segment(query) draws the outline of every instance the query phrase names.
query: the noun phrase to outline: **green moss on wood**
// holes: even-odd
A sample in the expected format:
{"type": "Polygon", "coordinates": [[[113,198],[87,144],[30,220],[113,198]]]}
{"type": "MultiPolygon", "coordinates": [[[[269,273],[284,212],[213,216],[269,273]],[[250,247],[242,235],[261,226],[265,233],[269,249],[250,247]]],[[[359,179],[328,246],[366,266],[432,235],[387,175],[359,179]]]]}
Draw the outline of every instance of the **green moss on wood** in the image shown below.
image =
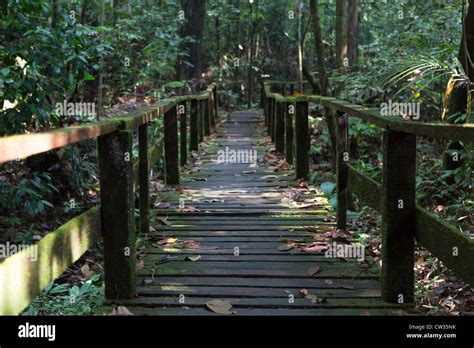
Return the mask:
{"type": "Polygon", "coordinates": [[[437,257],[450,269],[457,275],[474,287],[474,241],[465,235],[454,226],[448,223],[443,221],[435,215],[418,205],[416,208],[416,240],[424,247],[437,257]]]}

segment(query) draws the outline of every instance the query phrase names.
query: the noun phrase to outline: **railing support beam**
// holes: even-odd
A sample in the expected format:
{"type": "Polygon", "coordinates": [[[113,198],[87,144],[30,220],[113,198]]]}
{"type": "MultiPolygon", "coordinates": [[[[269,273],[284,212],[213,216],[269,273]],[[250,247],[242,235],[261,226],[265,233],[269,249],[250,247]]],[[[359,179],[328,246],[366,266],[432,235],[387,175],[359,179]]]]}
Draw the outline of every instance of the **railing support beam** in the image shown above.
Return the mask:
{"type": "Polygon", "coordinates": [[[165,183],[168,185],[175,185],[179,184],[179,160],[178,139],[178,135],[177,114],[176,105],[169,110],[165,113],[164,118],[164,146],[165,168],[165,183]]]}
{"type": "Polygon", "coordinates": [[[416,218],[416,136],[408,133],[385,130],[383,138],[384,163],[383,174],[382,211],[383,220],[382,227],[382,270],[381,274],[382,290],[382,297],[384,301],[392,303],[412,303],[414,299],[414,241],[416,218]]]}
{"type": "Polygon", "coordinates": [[[308,108],[308,101],[296,101],[296,112],[294,126],[294,136],[295,144],[294,155],[295,163],[296,179],[307,179],[309,170],[309,141],[308,108]]]}
{"type": "Polygon", "coordinates": [[[132,298],[136,293],[136,267],[134,219],[133,178],[132,146],[133,142],[133,134],[131,130],[125,130],[111,133],[98,138],[98,144],[100,179],[101,209],[101,227],[104,245],[105,293],[106,298],[111,300],[132,298]]]}
{"type": "Polygon", "coordinates": [[[276,151],[282,154],[284,154],[285,150],[285,122],[284,107],[284,103],[282,102],[276,102],[276,114],[275,121],[276,119],[275,128],[275,147],[276,151]]]}
{"type": "Polygon", "coordinates": [[[337,228],[340,229],[346,230],[347,226],[347,208],[348,186],[348,173],[347,162],[349,161],[348,140],[348,125],[349,119],[347,114],[338,112],[338,118],[337,122],[338,126],[337,131],[337,145],[336,152],[337,160],[336,164],[337,186],[337,228]]]}
{"type": "Polygon", "coordinates": [[[142,235],[149,232],[149,206],[150,202],[149,191],[149,178],[150,170],[148,154],[148,122],[138,127],[139,149],[139,163],[138,167],[139,185],[139,208],[140,212],[139,227],[139,233],[142,235]]]}
{"type": "Polygon", "coordinates": [[[199,109],[198,100],[192,98],[191,103],[190,125],[190,150],[193,151],[198,151],[199,137],[199,109]]]}
{"type": "Polygon", "coordinates": [[[293,123],[295,112],[295,106],[289,102],[284,103],[285,127],[285,150],[286,160],[291,166],[293,163],[293,155],[294,147],[293,134],[294,132],[293,127],[293,123]]]}
{"type": "Polygon", "coordinates": [[[182,102],[184,103],[178,105],[180,120],[180,165],[184,166],[187,162],[187,112],[188,108],[186,102],[182,102]]]}

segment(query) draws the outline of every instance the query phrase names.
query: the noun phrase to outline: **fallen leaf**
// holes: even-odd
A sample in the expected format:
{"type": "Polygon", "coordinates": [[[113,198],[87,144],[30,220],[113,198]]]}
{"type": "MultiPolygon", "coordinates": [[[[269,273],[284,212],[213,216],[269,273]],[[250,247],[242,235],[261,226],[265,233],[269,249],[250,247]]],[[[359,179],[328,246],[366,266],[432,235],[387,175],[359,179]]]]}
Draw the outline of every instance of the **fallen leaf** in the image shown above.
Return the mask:
{"type": "Polygon", "coordinates": [[[143,285],[147,285],[155,283],[153,282],[155,281],[151,278],[144,278],[142,282],[143,285]]]}
{"type": "Polygon", "coordinates": [[[172,224],[169,222],[167,217],[161,217],[156,219],[161,222],[163,225],[167,225],[168,226],[172,224]]]}
{"type": "Polygon", "coordinates": [[[310,246],[302,249],[303,251],[308,252],[320,252],[325,251],[329,248],[328,247],[327,245],[316,244],[314,244],[310,246]]]}
{"type": "Polygon", "coordinates": [[[155,243],[158,245],[167,245],[175,243],[178,239],[179,238],[170,237],[172,238],[167,238],[160,240],[155,243]]]}
{"type": "Polygon", "coordinates": [[[84,264],[81,268],[81,272],[84,276],[88,278],[92,276],[94,273],[95,272],[91,271],[88,264],[84,264]]]}
{"type": "Polygon", "coordinates": [[[328,285],[333,285],[333,281],[328,279],[324,281],[326,282],[325,283],[328,285]]]}
{"type": "Polygon", "coordinates": [[[180,194],[183,194],[185,189],[185,187],[181,185],[177,185],[175,189],[176,192],[180,194]]]}
{"type": "Polygon", "coordinates": [[[301,289],[300,292],[301,295],[305,298],[311,301],[311,303],[315,304],[319,303],[323,303],[325,300],[324,298],[320,298],[313,294],[310,294],[307,289],[301,289]]]}
{"type": "Polygon", "coordinates": [[[196,207],[192,206],[186,206],[183,208],[177,209],[183,212],[195,212],[199,210],[196,207]]]}
{"type": "Polygon", "coordinates": [[[288,251],[294,248],[295,244],[293,243],[289,243],[291,244],[284,244],[278,247],[278,250],[281,251],[288,251]]]}
{"type": "Polygon", "coordinates": [[[144,267],[144,261],[143,259],[141,260],[138,262],[137,261],[136,268],[139,269],[143,269],[144,267]]]}
{"type": "Polygon", "coordinates": [[[318,273],[319,271],[320,273],[320,267],[318,266],[313,266],[308,269],[308,273],[311,277],[312,276],[318,273]]]}
{"type": "Polygon", "coordinates": [[[125,306],[118,306],[113,308],[112,312],[111,312],[105,315],[109,316],[133,316],[134,314],[129,311],[125,306]]]}
{"type": "Polygon", "coordinates": [[[232,311],[231,312],[232,306],[229,302],[221,300],[213,300],[206,303],[206,307],[213,312],[216,313],[224,315],[228,315],[233,314],[236,312],[232,311]]]}
{"type": "Polygon", "coordinates": [[[201,255],[196,255],[198,256],[188,256],[184,259],[187,261],[191,261],[194,262],[199,260],[201,259],[201,255]]]}

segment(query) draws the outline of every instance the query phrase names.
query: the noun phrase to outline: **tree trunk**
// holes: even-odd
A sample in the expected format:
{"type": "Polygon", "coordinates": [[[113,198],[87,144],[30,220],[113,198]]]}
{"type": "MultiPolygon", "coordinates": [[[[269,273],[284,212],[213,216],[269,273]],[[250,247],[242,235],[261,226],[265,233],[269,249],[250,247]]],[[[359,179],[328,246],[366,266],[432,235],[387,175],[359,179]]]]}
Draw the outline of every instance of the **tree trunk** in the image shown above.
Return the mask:
{"type": "MultiPolygon", "coordinates": [[[[473,63],[474,53],[474,1],[470,0],[466,15],[464,19],[463,28],[463,32],[458,57],[467,75],[471,81],[474,81],[474,67],[473,63]]],[[[469,86],[460,87],[454,88],[450,98],[448,115],[453,115],[459,113],[468,113],[468,96],[469,86]]],[[[458,142],[453,142],[448,145],[447,151],[450,153],[445,153],[444,158],[444,170],[454,170],[458,168],[462,165],[462,159],[459,152],[463,150],[462,144],[458,142]],[[457,152],[459,156],[453,156],[453,152],[457,152]]],[[[454,177],[448,177],[446,181],[450,184],[454,183],[454,177]]]]}
{"type": "MultiPolygon", "coordinates": [[[[247,75],[248,85],[248,108],[251,108],[252,101],[253,81],[253,75],[252,71],[253,67],[253,60],[255,47],[255,37],[257,21],[256,15],[253,19],[254,8],[253,3],[250,3],[250,14],[251,26],[249,36],[248,59],[247,75]]],[[[256,0],[255,5],[255,11],[258,12],[259,6],[259,0],[256,0]]]]}
{"type": "MultiPolygon", "coordinates": [[[[183,73],[178,73],[178,75],[184,75],[186,79],[200,78],[202,71],[202,40],[204,24],[204,20],[206,16],[206,0],[183,0],[181,3],[185,15],[186,23],[183,27],[181,33],[183,37],[190,36],[193,40],[185,45],[189,55],[188,59],[192,66],[191,68],[183,62],[183,57],[178,63],[178,71],[183,73]]],[[[183,76],[179,76],[180,79],[183,76]]]]}
{"type": "Polygon", "coordinates": [[[347,0],[336,0],[336,47],[336,61],[337,67],[341,68],[345,68],[344,60],[347,56],[348,43],[347,42],[347,0]]]}
{"type": "Polygon", "coordinates": [[[359,22],[358,15],[359,17],[357,0],[348,0],[348,44],[347,55],[349,66],[356,66],[358,58],[358,20],[359,22]]]}
{"type": "Polygon", "coordinates": [[[298,86],[297,90],[299,93],[303,93],[303,49],[302,26],[302,20],[303,4],[304,6],[303,0],[298,0],[297,3],[297,42],[298,48],[297,46],[298,54],[298,77],[297,75],[298,86]]]}
{"type": "MultiPolygon", "coordinates": [[[[313,26],[314,44],[316,52],[321,94],[324,96],[330,96],[330,91],[329,84],[325,67],[324,54],[324,47],[321,32],[320,19],[319,15],[318,0],[310,0],[311,15],[313,26]]],[[[332,158],[332,167],[334,173],[335,171],[337,138],[336,137],[336,126],[337,128],[335,113],[326,107],[325,112],[325,118],[328,128],[331,142],[332,158]]]]}

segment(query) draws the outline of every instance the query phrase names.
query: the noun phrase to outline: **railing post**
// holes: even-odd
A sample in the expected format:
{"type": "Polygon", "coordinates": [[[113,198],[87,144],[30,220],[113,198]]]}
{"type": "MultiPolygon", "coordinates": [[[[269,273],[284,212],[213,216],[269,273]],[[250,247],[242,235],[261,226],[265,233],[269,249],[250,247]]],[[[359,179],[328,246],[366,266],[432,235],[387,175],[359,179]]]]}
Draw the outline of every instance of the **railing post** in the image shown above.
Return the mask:
{"type": "Polygon", "coordinates": [[[139,163],[138,167],[139,185],[139,209],[140,213],[139,224],[139,233],[142,235],[149,232],[149,206],[150,202],[149,195],[149,172],[148,145],[148,123],[138,126],[139,150],[139,163]]]}
{"type": "Polygon", "coordinates": [[[134,220],[133,177],[132,147],[133,143],[133,132],[129,130],[123,130],[98,137],[98,145],[100,180],[101,210],[101,224],[104,246],[105,293],[106,298],[111,300],[131,298],[136,295],[136,262],[134,220]]]}
{"type": "Polygon", "coordinates": [[[215,112],[215,122],[218,118],[218,93],[217,84],[214,86],[213,93],[214,108],[215,112]]]}
{"type": "Polygon", "coordinates": [[[290,165],[293,164],[293,143],[294,145],[293,136],[293,121],[295,112],[294,111],[294,105],[289,102],[284,102],[285,128],[285,150],[286,160],[290,165]]]}
{"type": "Polygon", "coordinates": [[[198,151],[199,137],[199,128],[198,124],[199,120],[199,113],[198,100],[196,99],[192,99],[191,102],[190,126],[190,150],[193,151],[198,151]]]}
{"type": "Polygon", "coordinates": [[[178,108],[180,116],[180,165],[184,166],[187,162],[187,104],[188,103],[184,102],[183,103],[178,105],[178,108]]]}
{"type": "Polygon", "coordinates": [[[284,154],[285,150],[285,125],[284,106],[284,102],[277,101],[276,104],[276,113],[275,136],[275,147],[276,151],[282,154],[284,154]]]}
{"type": "Polygon", "coordinates": [[[176,106],[174,106],[164,114],[164,146],[165,168],[165,183],[168,185],[174,185],[179,184],[179,162],[178,137],[177,114],[176,106]]]}
{"type": "Polygon", "coordinates": [[[207,98],[203,100],[204,108],[204,127],[205,135],[208,136],[210,135],[211,131],[211,124],[210,117],[211,119],[210,112],[210,101],[208,96],[207,98]]]}
{"type": "Polygon", "coordinates": [[[274,141],[273,130],[274,117],[275,107],[275,103],[274,105],[275,99],[273,98],[269,98],[268,101],[268,134],[271,138],[272,141],[274,141]]]}
{"type": "Polygon", "coordinates": [[[416,135],[395,131],[385,130],[383,138],[384,161],[383,172],[382,213],[383,218],[382,225],[382,270],[381,274],[382,292],[382,297],[384,301],[392,303],[412,303],[414,299],[414,251],[416,188],[416,135]]]}
{"type": "Polygon", "coordinates": [[[296,100],[296,111],[294,127],[294,134],[295,146],[294,157],[295,163],[296,179],[307,179],[308,175],[309,167],[308,160],[309,162],[309,144],[308,111],[308,101],[300,101],[296,100]]]}
{"type": "Polygon", "coordinates": [[[198,127],[199,133],[198,131],[199,138],[198,136],[199,142],[202,142],[204,139],[204,107],[203,100],[199,99],[198,102],[199,107],[198,118],[198,127]]]}
{"type": "Polygon", "coordinates": [[[214,89],[212,89],[209,100],[210,118],[210,122],[211,130],[215,128],[216,122],[215,120],[216,116],[216,111],[214,97],[214,89]]]}
{"type": "Polygon", "coordinates": [[[347,208],[348,186],[348,172],[347,163],[349,159],[348,144],[348,115],[342,112],[338,112],[337,145],[336,151],[337,157],[336,167],[337,183],[337,228],[340,229],[346,230],[347,226],[347,208]]]}

